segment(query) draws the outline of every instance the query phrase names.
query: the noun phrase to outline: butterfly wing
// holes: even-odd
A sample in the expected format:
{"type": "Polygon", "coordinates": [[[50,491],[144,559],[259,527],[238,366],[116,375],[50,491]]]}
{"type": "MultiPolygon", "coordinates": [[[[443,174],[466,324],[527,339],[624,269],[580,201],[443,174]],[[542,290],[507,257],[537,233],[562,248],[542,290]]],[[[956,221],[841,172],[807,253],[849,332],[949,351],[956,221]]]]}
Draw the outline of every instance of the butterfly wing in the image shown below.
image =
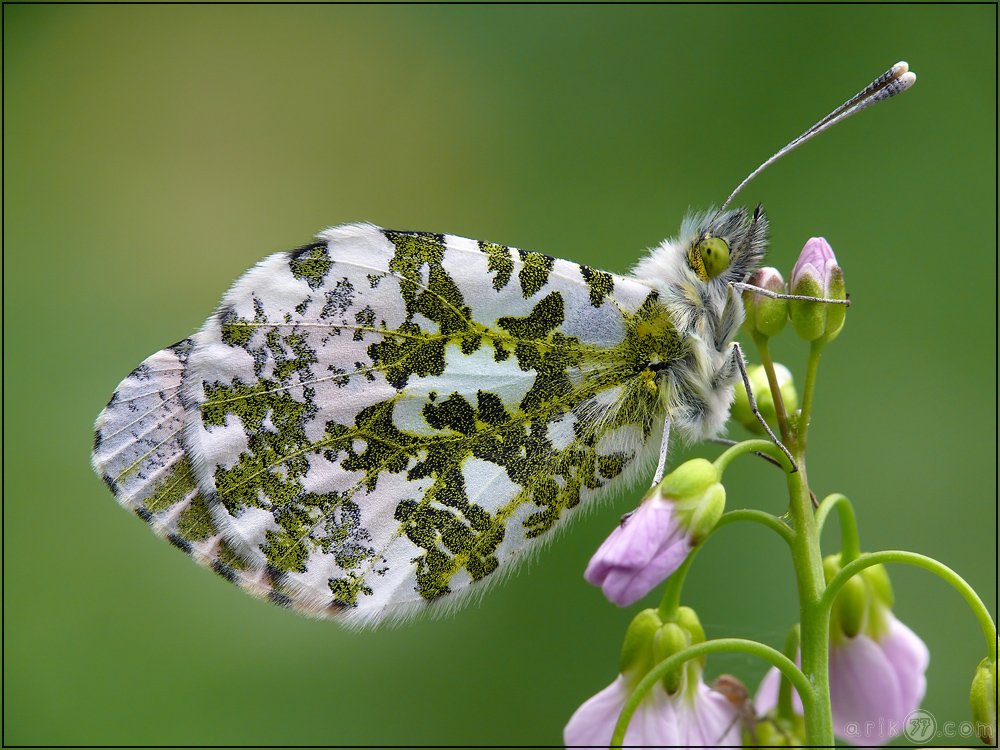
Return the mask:
{"type": "Polygon", "coordinates": [[[98,421],[94,463],[122,504],[138,512],[162,535],[249,592],[311,614],[362,624],[406,617],[434,603],[454,603],[503,577],[567,521],[568,513],[626,485],[655,458],[666,403],[647,364],[681,356],[681,344],[655,291],[645,284],[533,253],[446,235],[387,231],[366,224],[327,230],[311,245],[267,258],[234,283],[218,310],[192,339],[154,355],[123,382],[98,421]]]}

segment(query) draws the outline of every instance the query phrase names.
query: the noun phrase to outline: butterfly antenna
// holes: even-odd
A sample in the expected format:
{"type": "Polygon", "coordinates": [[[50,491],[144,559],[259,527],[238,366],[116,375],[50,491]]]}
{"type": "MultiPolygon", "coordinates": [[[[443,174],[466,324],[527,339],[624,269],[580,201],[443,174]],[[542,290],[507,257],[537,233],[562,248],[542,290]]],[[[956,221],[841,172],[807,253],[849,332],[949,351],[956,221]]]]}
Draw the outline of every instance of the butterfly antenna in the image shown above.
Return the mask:
{"type": "Polygon", "coordinates": [[[873,104],[892,97],[910,88],[916,80],[915,74],[909,71],[907,63],[901,61],[895,65],[854,96],[838,107],[764,162],[739,184],[722,205],[715,216],[720,215],[740,191],[763,170],[783,156],[828,128],[873,104]]]}

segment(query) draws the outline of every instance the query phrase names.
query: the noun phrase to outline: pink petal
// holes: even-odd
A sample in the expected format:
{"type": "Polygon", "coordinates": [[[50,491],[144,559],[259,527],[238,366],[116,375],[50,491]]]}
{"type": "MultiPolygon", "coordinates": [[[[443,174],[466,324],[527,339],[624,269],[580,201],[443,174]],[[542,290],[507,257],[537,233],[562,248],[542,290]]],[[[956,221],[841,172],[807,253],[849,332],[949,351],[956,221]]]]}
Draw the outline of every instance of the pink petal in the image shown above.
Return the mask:
{"type": "Polygon", "coordinates": [[[598,586],[606,571],[618,567],[632,567],[645,564],[656,549],[650,549],[650,545],[639,543],[642,537],[638,535],[648,524],[659,528],[661,520],[658,514],[650,514],[650,507],[654,501],[644,503],[623,523],[618,525],[601,545],[592,558],[585,573],[585,579],[598,586]]]}
{"type": "MultiPolygon", "coordinates": [[[[695,697],[686,696],[683,689],[673,696],[667,695],[661,683],[657,683],[636,710],[626,732],[623,745],[627,747],[672,747],[739,746],[742,733],[738,724],[733,722],[736,711],[725,698],[699,682],[695,697]]],[[[620,675],[612,684],[588,700],[575,712],[564,730],[564,740],[567,747],[594,746],[608,746],[620,713],[628,694],[624,679],[620,675]]]]}
{"type": "Polygon", "coordinates": [[[619,675],[617,679],[606,688],[590,698],[575,711],[564,729],[564,740],[566,747],[591,746],[595,745],[607,747],[611,741],[612,735],[620,713],[629,694],[623,677],[619,675]]]}
{"type": "Polygon", "coordinates": [[[903,710],[902,693],[898,677],[891,663],[877,643],[867,636],[859,635],[831,648],[830,656],[830,690],[835,735],[852,743],[883,744],[902,731],[907,712],[903,710]]]}
{"type": "Polygon", "coordinates": [[[643,503],[628,520],[613,531],[590,560],[584,576],[589,583],[600,586],[609,600],[620,606],[628,606],[644,596],[676,570],[690,551],[691,545],[676,519],[672,502],[654,498],[643,503]]]}
{"type": "Polygon", "coordinates": [[[742,728],[739,721],[734,721],[737,715],[735,707],[722,695],[712,690],[700,681],[696,687],[697,693],[687,715],[681,722],[681,726],[686,728],[685,744],[691,747],[718,746],[742,746],[742,728]]]}
{"type": "Polygon", "coordinates": [[[889,613],[889,632],[878,642],[896,673],[900,684],[902,709],[905,715],[918,708],[926,690],[926,678],[925,673],[929,663],[929,651],[923,641],[911,630],[889,613]]]}
{"type": "MultiPolygon", "coordinates": [[[[841,739],[857,744],[884,744],[903,731],[907,714],[918,708],[926,689],[925,671],[929,663],[929,651],[921,639],[888,612],[888,633],[877,642],[865,635],[860,635],[830,649],[830,676],[831,698],[835,734],[841,739]]],[[[780,675],[776,668],[771,668],[762,681],[754,701],[756,712],[762,716],[776,706],[780,675]]],[[[793,689],[793,709],[801,715],[803,710],[800,698],[793,689]]]]}
{"type": "MultiPolygon", "coordinates": [[[[759,687],[753,703],[757,714],[762,716],[767,713],[777,705],[781,674],[777,668],[773,667],[766,673],[759,687]]],[[[797,714],[804,715],[804,710],[797,692],[793,686],[792,691],[792,701],[793,709],[797,714]]],[[[799,663],[798,657],[795,663],[799,663]]]]}
{"type": "Polygon", "coordinates": [[[677,746],[681,744],[681,729],[679,725],[675,702],[666,692],[660,682],[651,689],[649,695],[636,712],[626,733],[623,745],[634,747],[663,746],[677,746]]]}
{"type": "Polygon", "coordinates": [[[827,288],[826,280],[830,261],[836,262],[835,256],[829,243],[823,237],[813,237],[807,241],[793,269],[789,283],[791,288],[795,287],[800,279],[806,275],[812,276],[823,289],[827,288]]]}

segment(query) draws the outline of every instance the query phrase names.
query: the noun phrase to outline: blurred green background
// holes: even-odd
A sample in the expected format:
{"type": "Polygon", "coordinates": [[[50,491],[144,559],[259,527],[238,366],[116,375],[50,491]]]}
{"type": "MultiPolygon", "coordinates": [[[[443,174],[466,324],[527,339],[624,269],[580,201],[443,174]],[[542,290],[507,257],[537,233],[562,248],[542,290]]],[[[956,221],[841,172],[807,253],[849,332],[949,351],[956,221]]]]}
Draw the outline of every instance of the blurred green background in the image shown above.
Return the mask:
{"type": "MultiPolygon", "coordinates": [[[[16,744],[555,744],[575,707],[614,678],[623,630],[642,603],[620,612],[581,579],[587,560],[639,491],[587,516],[522,574],[452,617],[372,632],[350,632],[254,601],[161,541],[115,503],[89,465],[92,422],[121,378],[150,353],[195,332],[233,279],[266,254],[304,244],[322,227],[359,220],[501,242],[624,273],[646,247],[676,232],[686,209],[718,203],[757,164],[900,58],[920,77],[914,91],[840,125],[768,170],[737,201],[766,204],[774,232],[769,261],[787,274],[807,237],[825,235],[839,256],[854,303],[844,333],[824,354],[810,444],[810,478],[817,495],[843,491],[856,503],[864,549],[907,548],[937,557],[963,574],[996,612],[996,6],[39,6],[6,6],[4,20],[4,741],[16,744]]],[[[797,615],[789,557],[766,530],[728,527],[700,555],[684,591],[710,636],[749,636],[779,647],[797,615]]],[[[942,723],[969,719],[968,689],[986,646],[971,613],[951,588],[922,570],[893,567],[897,615],[927,641],[932,653],[925,706],[942,723]]],[[[784,508],[782,477],[763,462],[744,459],[726,474],[729,507],[784,508]]],[[[753,688],[766,669],[760,662],[736,655],[710,659],[707,673],[733,672],[753,688]]],[[[806,349],[788,330],[775,349],[801,381],[806,349]]],[[[697,446],[675,457],[718,455],[713,446],[697,446]]],[[[826,552],[837,550],[836,521],[825,538],[826,552]]]]}

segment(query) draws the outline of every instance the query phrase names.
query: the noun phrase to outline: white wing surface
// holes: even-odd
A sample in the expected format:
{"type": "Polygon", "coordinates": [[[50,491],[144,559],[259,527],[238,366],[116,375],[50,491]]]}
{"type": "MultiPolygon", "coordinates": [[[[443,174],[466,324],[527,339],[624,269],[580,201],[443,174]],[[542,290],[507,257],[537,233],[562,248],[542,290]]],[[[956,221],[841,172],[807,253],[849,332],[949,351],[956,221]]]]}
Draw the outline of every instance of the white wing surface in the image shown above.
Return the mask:
{"type": "Polygon", "coordinates": [[[574,511],[626,485],[655,459],[668,401],[649,364],[681,359],[685,352],[656,291],[644,283],[533,253],[446,235],[388,231],[366,224],[330,228],[308,246],[266,258],[236,282],[198,334],[149,358],[123,382],[97,421],[93,463],[122,505],[135,511],[161,535],[248,592],[312,615],[334,617],[353,625],[405,618],[435,603],[451,604],[501,578],[550,538],[574,511]]]}

